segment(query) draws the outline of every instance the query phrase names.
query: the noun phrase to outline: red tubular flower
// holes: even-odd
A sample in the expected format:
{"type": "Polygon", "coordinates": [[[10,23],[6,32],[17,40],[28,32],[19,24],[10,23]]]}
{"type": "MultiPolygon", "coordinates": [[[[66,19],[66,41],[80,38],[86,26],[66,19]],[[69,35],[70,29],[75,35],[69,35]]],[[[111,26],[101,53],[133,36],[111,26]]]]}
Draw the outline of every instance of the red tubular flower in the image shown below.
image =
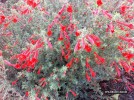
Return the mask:
{"type": "Polygon", "coordinates": [[[77,95],[75,91],[71,90],[70,91],[75,98],[77,95]]]}
{"type": "Polygon", "coordinates": [[[12,86],[16,85],[18,80],[16,80],[12,82],[12,86]]]}
{"type": "Polygon", "coordinates": [[[30,11],[27,7],[26,9],[22,9],[21,12],[22,16],[23,15],[31,13],[31,9],[30,11]]]}
{"type": "Polygon", "coordinates": [[[40,85],[43,87],[45,87],[47,83],[46,80],[46,78],[41,78],[39,81],[40,85]]]}
{"type": "Polygon", "coordinates": [[[21,65],[20,64],[16,64],[14,67],[17,69],[21,69],[21,65]]]}
{"type": "Polygon", "coordinates": [[[39,51],[37,49],[34,53],[34,58],[38,59],[39,51]]]}
{"type": "Polygon", "coordinates": [[[18,57],[19,62],[21,62],[25,60],[26,60],[26,56],[23,54],[19,54],[18,57]]]}
{"type": "Polygon", "coordinates": [[[37,58],[33,58],[31,59],[32,65],[37,63],[38,61],[38,59],[37,58]]]}
{"type": "Polygon", "coordinates": [[[114,33],[114,27],[112,21],[109,26],[111,34],[112,33],[114,33]]]}
{"type": "Polygon", "coordinates": [[[120,70],[116,62],[113,62],[113,66],[115,66],[115,69],[117,73],[117,76],[120,77],[121,75],[120,70]]]}
{"type": "Polygon", "coordinates": [[[10,66],[14,67],[15,65],[16,64],[11,64],[9,61],[5,60],[4,59],[4,64],[10,66]]]}
{"type": "Polygon", "coordinates": [[[94,72],[94,71],[90,66],[90,72],[92,77],[96,77],[96,72],[94,72]]]}
{"type": "Polygon", "coordinates": [[[86,44],[84,49],[85,49],[86,52],[91,52],[92,49],[91,48],[88,44],[86,44]]]}
{"type": "Polygon", "coordinates": [[[116,22],[121,25],[123,25],[129,28],[129,29],[133,29],[134,27],[134,25],[130,23],[131,24],[123,22],[117,20],[116,22]]]}
{"type": "Polygon", "coordinates": [[[41,78],[39,81],[39,83],[43,82],[47,79],[45,78],[41,78]]]}
{"type": "Polygon", "coordinates": [[[121,14],[125,14],[126,11],[128,7],[124,5],[123,4],[120,8],[120,12],[121,14]]]}
{"type": "Polygon", "coordinates": [[[16,23],[18,22],[18,18],[15,16],[13,16],[12,20],[15,24],[16,23]]]}
{"type": "Polygon", "coordinates": [[[62,32],[61,32],[59,37],[58,40],[58,41],[62,41],[64,39],[63,36],[62,32]]]}
{"type": "Polygon", "coordinates": [[[31,39],[30,41],[33,45],[36,44],[37,40],[31,39]]]}
{"type": "Polygon", "coordinates": [[[10,22],[6,23],[4,25],[4,30],[7,29],[8,25],[9,27],[10,22]]]}
{"type": "MultiPolygon", "coordinates": [[[[99,37],[93,34],[90,34],[89,37],[93,40],[93,44],[94,42],[96,46],[99,47],[101,46],[101,41],[99,37]]],[[[91,42],[91,41],[90,40],[90,42],[91,42]]]]}
{"type": "Polygon", "coordinates": [[[33,5],[33,0],[27,0],[27,4],[31,6],[33,5]]]}
{"type": "Polygon", "coordinates": [[[42,48],[44,44],[44,41],[43,43],[40,39],[38,40],[37,41],[35,45],[37,46],[34,48],[38,49],[36,48],[42,48]]]}
{"type": "Polygon", "coordinates": [[[68,54],[63,57],[67,60],[68,60],[70,55],[71,54],[68,54]]]}
{"type": "Polygon", "coordinates": [[[52,43],[48,40],[50,39],[47,39],[47,43],[49,48],[52,50],[53,48],[52,43]]]}
{"type": "Polygon", "coordinates": [[[52,31],[50,29],[47,33],[47,34],[49,37],[52,36],[52,31]]]}
{"type": "Polygon", "coordinates": [[[37,5],[37,3],[33,0],[27,0],[27,3],[28,5],[33,7],[34,9],[37,5]]]}
{"type": "Polygon", "coordinates": [[[129,52],[125,52],[121,54],[128,60],[132,59],[133,57],[134,59],[134,54],[133,54],[129,52]]]}
{"type": "Polygon", "coordinates": [[[67,68],[71,68],[71,67],[73,63],[74,59],[73,58],[70,60],[71,61],[66,64],[67,68]]]}
{"type": "Polygon", "coordinates": [[[73,11],[73,9],[71,5],[70,4],[67,8],[67,12],[72,13],[73,11]]]}
{"type": "Polygon", "coordinates": [[[119,61],[120,67],[121,65],[128,74],[132,69],[132,67],[128,65],[128,63],[122,60],[119,61]]]}
{"type": "Polygon", "coordinates": [[[84,49],[86,44],[84,38],[82,38],[81,41],[82,48],[84,49]]]}
{"type": "Polygon", "coordinates": [[[63,57],[65,54],[64,50],[61,46],[61,53],[63,57]]]}
{"type": "Polygon", "coordinates": [[[67,50],[70,48],[70,42],[65,43],[67,42],[65,41],[64,43],[67,50]]]}
{"type": "Polygon", "coordinates": [[[102,0],[97,0],[97,5],[100,6],[103,4],[102,0]]]}
{"type": "Polygon", "coordinates": [[[2,51],[0,49],[0,56],[2,56],[2,51]]]}
{"type": "Polygon", "coordinates": [[[68,91],[66,94],[66,100],[68,97],[68,91]]]}
{"type": "Polygon", "coordinates": [[[33,64],[31,60],[27,60],[26,63],[27,61],[27,66],[31,66],[33,64]]]}
{"type": "Polygon", "coordinates": [[[66,19],[66,16],[61,16],[62,21],[63,20],[66,19]]]}
{"type": "Polygon", "coordinates": [[[5,16],[4,15],[0,15],[0,24],[2,24],[5,20],[5,16]]]}
{"type": "Polygon", "coordinates": [[[118,46],[117,49],[121,52],[123,49],[121,46],[118,46]]]}
{"type": "Polygon", "coordinates": [[[98,53],[94,52],[95,60],[96,63],[99,64],[104,64],[105,63],[105,59],[97,54],[98,53]]]}
{"type": "Polygon", "coordinates": [[[61,31],[66,31],[66,26],[61,25],[61,31]]]}
{"type": "Polygon", "coordinates": [[[35,2],[33,2],[32,6],[34,9],[37,5],[37,3],[35,2]]]}
{"type": "Polygon", "coordinates": [[[107,17],[107,18],[111,20],[112,18],[112,14],[111,14],[106,10],[102,10],[103,15],[107,17]]]}
{"type": "Polygon", "coordinates": [[[80,32],[78,31],[76,31],[75,34],[77,37],[80,36],[80,32]]]}
{"type": "Polygon", "coordinates": [[[90,58],[86,58],[85,64],[86,68],[90,69],[88,68],[90,68],[90,64],[88,63],[89,59],[90,58]]]}
{"type": "Polygon", "coordinates": [[[25,93],[26,98],[27,97],[29,96],[29,92],[27,90],[25,93]]]}
{"type": "Polygon", "coordinates": [[[85,76],[87,81],[90,82],[91,80],[90,75],[89,77],[88,72],[86,72],[85,76]]]}
{"type": "Polygon", "coordinates": [[[65,8],[65,4],[60,10],[58,13],[60,15],[64,12],[65,8]]]}
{"type": "Polygon", "coordinates": [[[80,41],[79,39],[74,48],[74,52],[75,52],[81,49],[81,46],[80,41]]]}
{"type": "Polygon", "coordinates": [[[40,74],[42,67],[41,65],[37,72],[38,76],[40,74]]]}

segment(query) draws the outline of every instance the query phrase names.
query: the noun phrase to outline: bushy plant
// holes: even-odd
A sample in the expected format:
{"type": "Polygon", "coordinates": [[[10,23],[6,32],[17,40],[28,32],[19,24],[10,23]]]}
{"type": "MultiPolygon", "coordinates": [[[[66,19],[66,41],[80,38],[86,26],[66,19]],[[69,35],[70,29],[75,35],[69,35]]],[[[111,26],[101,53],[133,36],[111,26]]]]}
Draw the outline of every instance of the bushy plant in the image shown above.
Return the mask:
{"type": "MultiPolygon", "coordinates": [[[[102,91],[99,82],[104,80],[117,79],[121,79],[121,70],[123,70],[129,74],[133,74],[134,68],[134,47],[133,28],[134,30],[133,21],[133,2],[130,0],[121,0],[123,1],[116,0],[112,1],[100,0],[56,0],[19,0],[17,3],[7,2],[3,8],[0,8],[1,12],[0,14],[1,40],[2,45],[1,48],[3,52],[4,62],[6,66],[7,70],[7,77],[11,84],[23,95],[27,96],[31,100],[63,100],[68,99],[66,100],[80,99],[84,100],[101,99],[111,98],[111,97],[104,95],[104,91],[102,91]],[[4,42],[5,38],[8,42],[4,42]],[[15,73],[8,73],[12,71],[15,73]]],[[[131,83],[127,82],[126,81],[126,85],[128,85],[129,90],[133,89],[134,87],[131,83]]]]}

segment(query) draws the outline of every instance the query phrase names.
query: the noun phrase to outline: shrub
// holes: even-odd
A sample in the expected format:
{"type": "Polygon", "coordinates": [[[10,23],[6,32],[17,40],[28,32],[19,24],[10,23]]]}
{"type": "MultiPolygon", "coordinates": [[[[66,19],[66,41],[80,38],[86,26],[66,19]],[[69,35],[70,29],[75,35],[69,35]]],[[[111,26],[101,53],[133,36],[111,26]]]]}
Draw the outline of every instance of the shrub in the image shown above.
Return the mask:
{"type": "MultiPolygon", "coordinates": [[[[2,46],[4,62],[8,70],[7,75],[11,84],[23,95],[28,96],[30,100],[39,99],[61,100],[68,99],[83,99],[87,100],[92,99],[97,99],[112,98],[104,95],[104,91],[102,91],[99,82],[105,80],[116,79],[114,78],[121,79],[121,72],[122,68],[127,74],[133,74],[134,68],[134,56],[133,31],[134,27],[133,24],[133,20],[132,1],[125,0],[121,1],[115,0],[110,2],[103,0],[92,0],[94,1],[83,0],[79,1],[75,0],[65,1],[59,0],[48,0],[44,1],[36,0],[20,0],[14,4],[8,3],[4,5],[10,4],[10,7],[1,8],[0,20],[1,34],[3,40],[1,40],[2,46]],[[11,70],[15,70],[15,74],[12,78],[10,72],[11,70]],[[10,56],[4,55],[5,53],[10,53],[10,56]],[[4,44],[4,39],[7,39],[7,43],[4,44]]],[[[133,88],[134,87],[130,82],[130,87],[133,88]]]]}

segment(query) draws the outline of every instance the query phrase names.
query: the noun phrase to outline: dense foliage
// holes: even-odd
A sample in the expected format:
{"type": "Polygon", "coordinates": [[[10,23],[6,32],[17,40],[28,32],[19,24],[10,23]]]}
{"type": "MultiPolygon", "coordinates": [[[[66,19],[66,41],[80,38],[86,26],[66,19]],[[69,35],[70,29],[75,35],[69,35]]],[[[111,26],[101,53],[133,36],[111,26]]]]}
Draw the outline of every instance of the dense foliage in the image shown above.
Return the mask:
{"type": "MultiPolygon", "coordinates": [[[[134,5],[133,0],[19,0],[15,3],[14,0],[10,0],[3,4],[1,2],[0,13],[0,56],[3,57],[2,60],[6,69],[6,76],[11,85],[18,90],[21,95],[25,95],[28,100],[66,100],[64,99],[71,100],[75,99],[82,100],[87,100],[94,99],[96,100],[110,98],[112,97],[105,95],[101,88],[99,83],[104,80],[118,79],[118,81],[122,80],[122,73],[123,71],[133,77],[134,65],[134,19],[133,21],[134,15],[134,5]]],[[[132,83],[128,81],[125,81],[128,91],[131,91],[134,87],[132,83]]]]}

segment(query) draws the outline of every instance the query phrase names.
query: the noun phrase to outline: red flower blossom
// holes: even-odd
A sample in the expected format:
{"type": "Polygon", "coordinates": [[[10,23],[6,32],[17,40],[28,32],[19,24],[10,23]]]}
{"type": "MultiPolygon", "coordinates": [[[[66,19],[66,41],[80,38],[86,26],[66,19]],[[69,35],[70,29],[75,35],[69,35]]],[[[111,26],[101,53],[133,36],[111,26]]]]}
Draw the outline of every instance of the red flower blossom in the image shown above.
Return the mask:
{"type": "Polygon", "coordinates": [[[61,16],[61,17],[63,21],[66,17],[67,16],[61,16]]]}
{"type": "Polygon", "coordinates": [[[91,52],[92,49],[91,48],[88,44],[86,44],[84,49],[85,49],[86,52],[91,52]]]}
{"type": "Polygon", "coordinates": [[[33,7],[34,9],[37,5],[37,3],[33,0],[27,0],[27,3],[28,5],[33,7]]]}
{"type": "Polygon", "coordinates": [[[69,59],[69,54],[68,54],[63,57],[67,60],[69,59]]]}
{"type": "Polygon", "coordinates": [[[0,24],[2,24],[5,20],[5,16],[4,15],[0,15],[0,24]]]}
{"type": "Polygon", "coordinates": [[[38,76],[40,74],[42,67],[41,65],[37,72],[38,76]]]}
{"type": "Polygon", "coordinates": [[[75,52],[81,49],[81,46],[80,41],[79,39],[74,48],[74,52],[75,52]]]}
{"type": "Polygon", "coordinates": [[[70,91],[75,98],[77,95],[75,91],[71,90],[70,91]]]}
{"type": "Polygon", "coordinates": [[[0,49],[0,56],[2,56],[2,51],[0,49]]]}
{"type": "Polygon", "coordinates": [[[61,53],[63,57],[65,54],[64,50],[63,49],[62,47],[61,49],[61,53]]]}
{"type": "Polygon", "coordinates": [[[121,54],[128,60],[132,59],[133,57],[134,59],[134,54],[133,54],[129,52],[125,52],[121,54]]]}
{"type": "Polygon", "coordinates": [[[109,26],[111,34],[112,33],[114,33],[114,27],[112,21],[109,26]]]}
{"type": "Polygon", "coordinates": [[[114,64],[111,66],[115,66],[115,69],[117,73],[117,76],[120,77],[121,75],[120,70],[116,62],[111,63],[114,64]]]}
{"type": "Polygon", "coordinates": [[[73,11],[73,9],[71,5],[70,4],[67,8],[67,12],[72,13],[73,11]]]}
{"type": "Polygon", "coordinates": [[[126,11],[128,7],[124,5],[123,4],[120,8],[120,12],[121,14],[125,14],[126,11]]]}
{"type": "Polygon", "coordinates": [[[91,80],[90,75],[89,77],[88,72],[86,72],[85,76],[87,81],[90,82],[91,80]]]}
{"type": "Polygon", "coordinates": [[[18,22],[18,19],[15,15],[12,20],[15,24],[16,23],[18,22]]]}
{"type": "Polygon", "coordinates": [[[130,72],[132,69],[132,67],[128,65],[129,64],[125,61],[121,60],[119,62],[120,66],[122,66],[126,72],[130,72]]]}
{"type": "Polygon", "coordinates": [[[81,34],[80,33],[79,31],[76,31],[75,34],[77,37],[81,34]]]}
{"type": "Polygon", "coordinates": [[[106,10],[102,10],[103,15],[107,17],[107,18],[111,20],[112,18],[112,14],[111,14],[106,10]]]}
{"type": "Polygon", "coordinates": [[[66,100],[68,97],[68,91],[66,94],[66,100]]]}
{"type": "Polygon", "coordinates": [[[4,25],[4,30],[9,26],[10,22],[6,23],[4,25]]]}
{"type": "Polygon", "coordinates": [[[91,67],[90,68],[90,72],[92,77],[96,77],[96,71],[95,73],[91,67]]]}
{"type": "Polygon", "coordinates": [[[63,39],[63,34],[61,32],[60,35],[58,39],[58,41],[62,41],[64,38],[63,39]]]}
{"type": "Polygon", "coordinates": [[[97,0],[97,5],[100,6],[103,4],[102,0],[97,0]]]}
{"type": "Polygon", "coordinates": [[[20,64],[16,64],[14,67],[17,69],[21,69],[21,65],[20,64]]]}
{"type": "Polygon", "coordinates": [[[94,52],[95,60],[96,63],[99,64],[104,64],[105,63],[105,59],[97,54],[98,53],[94,52]]]}
{"type": "Polygon", "coordinates": [[[88,63],[89,59],[90,58],[86,58],[85,64],[86,68],[90,69],[88,68],[90,68],[90,64],[88,63]]]}
{"type": "Polygon", "coordinates": [[[71,67],[73,63],[74,59],[73,58],[70,60],[71,61],[66,64],[67,68],[71,68],[71,67]]]}
{"type": "Polygon", "coordinates": [[[26,58],[27,57],[23,54],[19,54],[21,55],[18,55],[18,60],[20,61],[24,61],[26,58]]]}
{"type": "Polygon", "coordinates": [[[123,22],[117,20],[116,22],[121,25],[123,25],[129,28],[129,29],[133,29],[134,27],[134,25],[130,23],[131,24],[123,22]]]}
{"type": "Polygon", "coordinates": [[[47,33],[47,34],[49,37],[52,36],[52,31],[50,29],[47,33]]]}
{"type": "Polygon", "coordinates": [[[25,93],[26,98],[27,97],[29,96],[29,92],[27,90],[25,93]]]}
{"type": "Polygon", "coordinates": [[[12,86],[16,85],[18,80],[16,80],[12,82],[12,86]]]}
{"type": "Polygon", "coordinates": [[[38,59],[37,58],[33,58],[31,59],[32,65],[38,62],[38,59]]]}
{"type": "Polygon", "coordinates": [[[39,81],[40,85],[43,87],[45,87],[47,85],[46,78],[41,78],[39,81]]]}
{"type": "Polygon", "coordinates": [[[31,9],[30,11],[27,7],[26,9],[22,9],[21,12],[22,16],[23,15],[31,13],[31,9]]]}
{"type": "Polygon", "coordinates": [[[66,43],[65,41],[64,43],[67,50],[70,48],[70,42],[66,43]]]}
{"type": "Polygon", "coordinates": [[[60,15],[64,12],[65,8],[65,4],[60,10],[58,13],[60,15]]]}
{"type": "Polygon", "coordinates": [[[61,29],[62,31],[66,31],[66,26],[63,26],[62,24],[61,29]]]}
{"type": "Polygon", "coordinates": [[[37,5],[37,3],[35,2],[33,2],[32,6],[34,9],[37,5]]]}
{"type": "Polygon", "coordinates": [[[101,45],[101,41],[99,37],[93,34],[91,34],[86,37],[90,40],[88,41],[92,43],[90,44],[94,44],[98,47],[102,46],[101,45]]]}

